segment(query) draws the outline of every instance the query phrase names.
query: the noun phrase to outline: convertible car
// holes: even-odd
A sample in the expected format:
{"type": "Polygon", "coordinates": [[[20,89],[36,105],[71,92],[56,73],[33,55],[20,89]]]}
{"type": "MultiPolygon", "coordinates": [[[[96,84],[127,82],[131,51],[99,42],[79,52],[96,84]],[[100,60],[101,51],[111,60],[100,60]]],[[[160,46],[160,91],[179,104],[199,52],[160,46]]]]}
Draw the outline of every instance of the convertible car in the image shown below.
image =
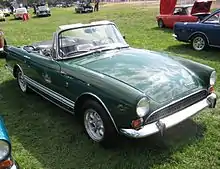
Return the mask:
{"type": "Polygon", "coordinates": [[[14,160],[13,160],[11,152],[11,143],[6,129],[2,118],[0,116],[0,168],[3,169],[19,169],[19,167],[16,161],[14,160]]]}
{"type": "Polygon", "coordinates": [[[8,46],[4,48],[6,53],[6,66],[17,79],[18,85],[22,92],[26,93],[31,89],[53,103],[67,111],[74,114],[83,125],[87,134],[93,141],[98,142],[102,145],[109,145],[116,140],[117,133],[133,138],[142,138],[160,132],[163,136],[164,130],[172,127],[197,113],[207,107],[214,108],[216,103],[216,95],[214,92],[214,86],[216,79],[216,73],[213,68],[181,58],[168,56],[164,54],[146,50],[133,48],[128,45],[115,24],[109,21],[99,21],[86,24],[77,23],[79,24],[62,25],[54,34],[52,41],[46,41],[18,47],[12,46],[8,46]]]}
{"type": "Polygon", "coordinates": [[[156,18],[158,25],[159,28],[167,27],[169,28],[173,28],[174,24],[177,22],[196,22],[203,19],[210,14],[210,10],[212,2],[213,1],[207,0],[196,0],[193,5],[180,5],[176,6],[177,0],[161,0],[160,3],[160,16],[159,14],[156,18]]]}
{"type": "Polygon", "coordinates": [[[210,16],[201,21],[196,23],[190,22],[180,23],[176,23],[174,27],[174,33],[173,35],[177,40],[185,42],[189,42],[196,51],[200,51],[204,49],[209,46],[218,47],[220,47],[220,41],[219,37],[220,31],[220,9],[214,11],[210,16]]]}

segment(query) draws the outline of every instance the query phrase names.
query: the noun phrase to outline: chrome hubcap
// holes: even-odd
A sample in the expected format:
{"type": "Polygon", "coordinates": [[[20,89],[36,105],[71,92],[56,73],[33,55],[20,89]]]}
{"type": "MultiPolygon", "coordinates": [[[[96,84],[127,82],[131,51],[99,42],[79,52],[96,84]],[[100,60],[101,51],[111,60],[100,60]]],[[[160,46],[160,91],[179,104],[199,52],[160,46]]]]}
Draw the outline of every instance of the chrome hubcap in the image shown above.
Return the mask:
{"type": "Polygon", "coordinates": [[[27,85],[23,75],[22,72],[19,72],[18,75],[18,81],[20,88],[22,91],[22,92],[26,92],[27,85]]]}
{"type": "Polygon", "coordinates": [[[100,116],[96,111],[92,109],[87,109],[89,110],[86,110],[84,118],[84,122],[85,128],[88,134],[93,140],[97,142],[101,141],[104,137],[104,133],[105,131],[103,122],[100,116]]]}
{"type": "Polygon", "coordinates": [[[203,38],[201,37],[196,37],[193,41],[193,45],[194,49],[198,50],[202,50],[205,46],[205,42],[203,38]]]}

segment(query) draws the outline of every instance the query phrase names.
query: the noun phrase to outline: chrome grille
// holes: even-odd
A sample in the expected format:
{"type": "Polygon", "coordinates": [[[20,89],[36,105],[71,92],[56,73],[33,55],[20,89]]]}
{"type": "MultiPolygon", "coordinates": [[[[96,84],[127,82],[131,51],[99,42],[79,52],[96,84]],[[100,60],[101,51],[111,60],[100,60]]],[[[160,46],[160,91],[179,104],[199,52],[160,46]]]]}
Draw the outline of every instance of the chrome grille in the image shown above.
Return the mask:
{"type": "Polygon", "coordinates": [[[150,114],[146,120],[146,124],[148,124],[156,121],[162,118],[166,117],[184,109],[200,101],[208,96],[208,94],[207,90],[203,90],[199,92],[198,92],[183,99],[162,109],[158,111],[153,112],[151,115],[150,114]]]}

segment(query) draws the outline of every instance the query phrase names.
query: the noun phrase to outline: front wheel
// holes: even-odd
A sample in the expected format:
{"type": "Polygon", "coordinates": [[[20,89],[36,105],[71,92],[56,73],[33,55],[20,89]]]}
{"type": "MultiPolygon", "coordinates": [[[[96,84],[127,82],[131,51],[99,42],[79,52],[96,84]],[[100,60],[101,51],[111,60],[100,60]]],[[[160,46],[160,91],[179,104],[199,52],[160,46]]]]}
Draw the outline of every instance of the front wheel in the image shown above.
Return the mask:
{"type": "Polygon", "coordinates": [[[195,35],[192,39],[191,44],[194,50],[199,51],[201,51],[207,47],[207,41],[205,37],[205,36],[198,34],[199,35],[195,35]]]}
{"type": "Polygon", "coordinates": [[[165,27],[164,23],[162,19],[159,19],[158,22],[158,27],[160,28],[164,28],[165,27]]]}
{"type": "Polygon", "coordinates": [[[84,127],[86,132],[90,139],[91,139],[95,142],[97,142],[106,147],[107,146],[108,147],[114,145],[112,144],[115,140],[114,139],[116,135],[116,131],[111,120],[110,119],[106,111],[98,102],[91,100],[90,100],[86,102],[83,107],[84,118],[83,119],[84,123],[84,127]]]}

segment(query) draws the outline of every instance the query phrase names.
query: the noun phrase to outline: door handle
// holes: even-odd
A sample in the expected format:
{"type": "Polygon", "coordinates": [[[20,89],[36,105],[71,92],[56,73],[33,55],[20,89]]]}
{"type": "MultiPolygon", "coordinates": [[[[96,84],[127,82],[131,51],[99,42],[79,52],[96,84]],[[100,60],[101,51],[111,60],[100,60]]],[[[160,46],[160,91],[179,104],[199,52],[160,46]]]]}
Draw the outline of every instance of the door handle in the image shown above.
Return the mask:
{"type": "Polygon", "coordinates": [[[24,54],[24,58],[29,59],[30,59],[30,57],[25,55],[24,54]]]}
{"type": "Polygon", "coordinates": [[[65,72],[62,71],[60,72],[62,76],[64,76],[69,79],[73,79],[74,78],[70,75],[69,75],[65,72]]]}

